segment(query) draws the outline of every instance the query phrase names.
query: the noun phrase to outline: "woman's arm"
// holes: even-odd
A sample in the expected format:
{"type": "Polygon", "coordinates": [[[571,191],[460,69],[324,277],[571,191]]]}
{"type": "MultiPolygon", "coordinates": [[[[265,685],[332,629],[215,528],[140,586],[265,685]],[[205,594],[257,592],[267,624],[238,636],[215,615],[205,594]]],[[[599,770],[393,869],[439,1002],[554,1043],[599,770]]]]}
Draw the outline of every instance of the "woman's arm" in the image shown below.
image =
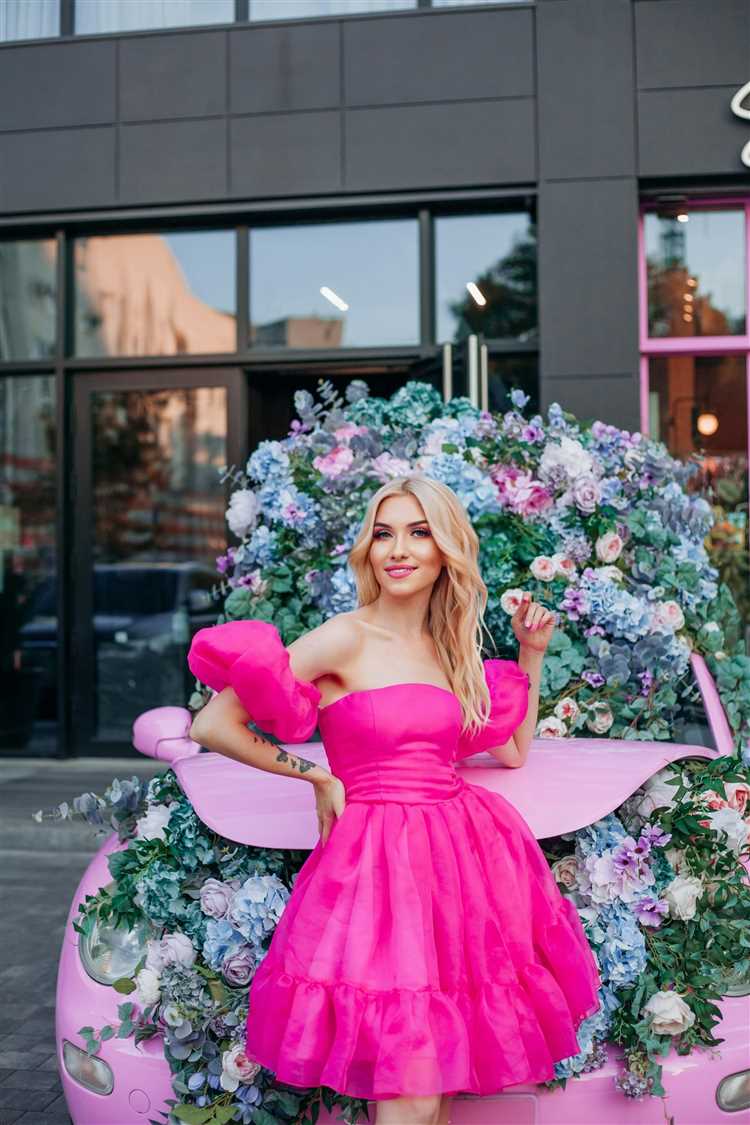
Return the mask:
{"type": "Polygon", "coordinates": [[[494,756],[505,765],[514,768],[522,767],[527,759],[538,720],[541,674],[545,652],[555,627],[555,618],[553,613],[540,604],[533,602],[529,593],[525,591],[512,621],[512,626],[519,643],[518,665],[529,677],[528,706],[525,717],[516,729],[511,739],[505,745],[494,752],[494,756]]]}

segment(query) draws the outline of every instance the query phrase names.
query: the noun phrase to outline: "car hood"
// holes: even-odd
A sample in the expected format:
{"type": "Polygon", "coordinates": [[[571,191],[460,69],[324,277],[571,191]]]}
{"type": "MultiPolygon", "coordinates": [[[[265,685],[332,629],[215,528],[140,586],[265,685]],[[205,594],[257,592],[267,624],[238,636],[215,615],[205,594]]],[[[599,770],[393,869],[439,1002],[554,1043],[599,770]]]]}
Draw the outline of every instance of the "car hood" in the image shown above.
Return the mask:
{"type": "MultiPolygon", "coordinates": [[[[519,810],[538,839],[556,836],[586,827],[615,809],[652,775],[671,762],[684,757],[716,758],[717,752],[703,746],[656,742],[628,742],[620,739],[537,739],[522,769],[506,769],[486,752],[462,760],[455,769],[464,780],[502,795],[519,810]]],[[[212,830],[237,843],[262,847],[312,849],[320,838],[313,785],[301,779],[248,766],[211,751],[175,761],[172,766],[198,817],[212,830]]],[[[322,742],[304,744],[304,756],[330,769],[322,742]]]]}

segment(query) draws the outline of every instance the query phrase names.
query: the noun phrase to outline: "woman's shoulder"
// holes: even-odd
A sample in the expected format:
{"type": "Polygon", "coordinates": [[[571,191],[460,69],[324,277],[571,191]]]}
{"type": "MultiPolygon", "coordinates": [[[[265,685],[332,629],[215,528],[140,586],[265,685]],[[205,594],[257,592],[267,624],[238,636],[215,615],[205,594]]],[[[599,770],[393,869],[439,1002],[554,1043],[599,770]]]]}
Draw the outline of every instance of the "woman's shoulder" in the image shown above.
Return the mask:
{"type": "Polygon", "coordinates": [[[345,666],[356,657],[363,635],[359,619],[351,611],[336,614],[294,640],[288,647],[295,676],[311,682],[327,674],[335,674],[338,669],[345,666]]]}

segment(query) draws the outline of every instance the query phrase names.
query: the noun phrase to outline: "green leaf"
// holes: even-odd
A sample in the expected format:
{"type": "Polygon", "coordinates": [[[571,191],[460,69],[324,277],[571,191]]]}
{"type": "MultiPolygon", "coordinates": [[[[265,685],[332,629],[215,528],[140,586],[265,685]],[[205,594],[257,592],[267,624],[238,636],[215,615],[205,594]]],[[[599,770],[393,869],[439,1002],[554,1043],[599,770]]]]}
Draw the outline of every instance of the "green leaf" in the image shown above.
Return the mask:
{"type": "Polygon", "coordinates": [[[113,982],[112,986],[118,993],[125,994],[131,994],[136,988],[136,984],[131,978],[123,977],[113,982]]]}
{"type": "Polygon", "coordinates": [[[188,1104],[181,1104],[175,1106],[172,1111],[174,1116],[190,1125],[205,1125],[213,1116],[213,1110],[211,1106],[201,1107],[188,1104]]]}

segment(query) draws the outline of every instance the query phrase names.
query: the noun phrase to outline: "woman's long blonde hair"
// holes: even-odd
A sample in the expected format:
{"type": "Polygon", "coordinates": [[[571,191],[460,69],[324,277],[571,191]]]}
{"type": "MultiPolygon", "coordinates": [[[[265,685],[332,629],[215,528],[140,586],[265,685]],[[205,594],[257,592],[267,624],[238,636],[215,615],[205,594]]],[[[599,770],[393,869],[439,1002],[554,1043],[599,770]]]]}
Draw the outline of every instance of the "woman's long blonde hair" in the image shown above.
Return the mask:
{"type": "Polygon", "coordinates": [[[375,519],[380,502],[389,495],[412,494],[421,505],[437,546],[444,556],[445,562],[434,584],[428,608],[428,623],[440,661],[452,690],[460,702],[463,714],[462,732],[473,733],[486,722],[490,712],[490,698],[481,657],[485,609],[489,595],[478,568],[479,541],[462,503],[450,487],[419,471],[389,480],[375,492],[368,503],[362,525],[348,557],[355,579],[360,608],[376,601],[381,591],[369,559],[375,519]]]}

